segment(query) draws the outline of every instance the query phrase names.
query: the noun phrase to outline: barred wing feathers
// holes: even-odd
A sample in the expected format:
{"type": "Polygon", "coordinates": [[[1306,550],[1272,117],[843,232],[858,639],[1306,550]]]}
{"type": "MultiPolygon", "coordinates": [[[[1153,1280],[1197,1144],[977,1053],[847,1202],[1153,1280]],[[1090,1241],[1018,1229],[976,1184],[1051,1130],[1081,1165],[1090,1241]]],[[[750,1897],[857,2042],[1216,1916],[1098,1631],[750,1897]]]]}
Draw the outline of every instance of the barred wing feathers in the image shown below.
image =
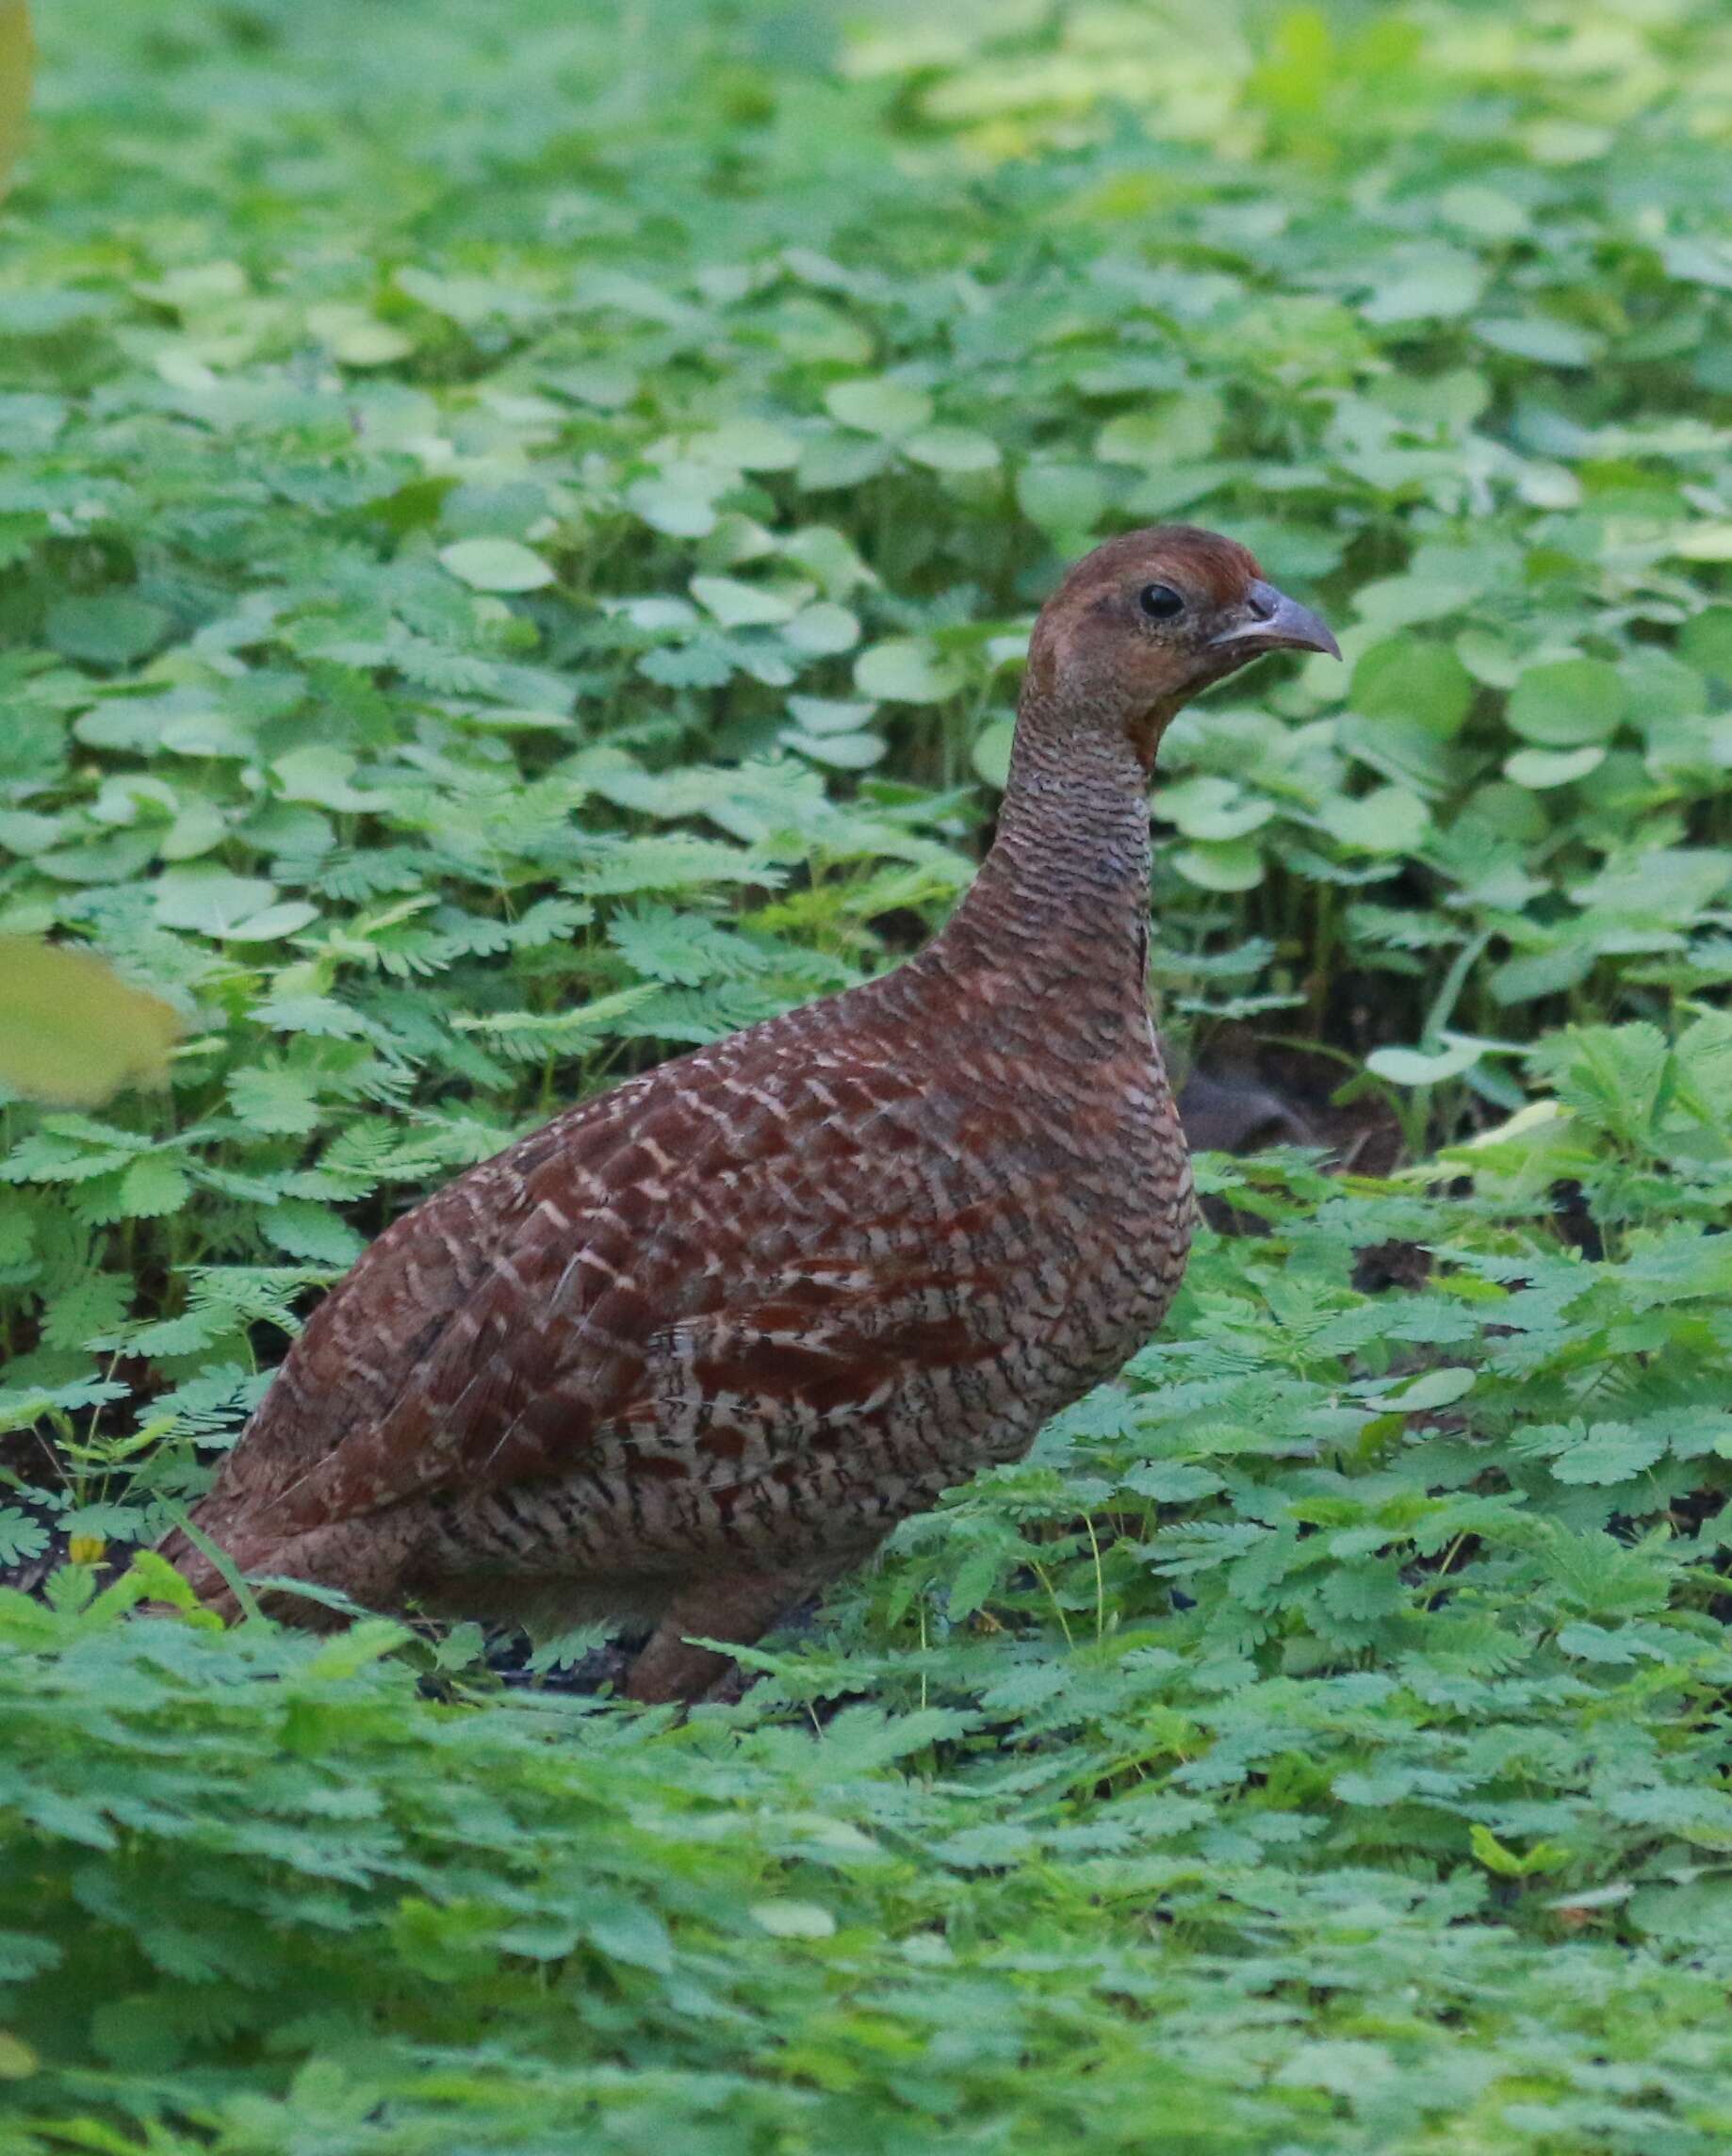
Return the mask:
{"type": "Polygon", "coordinates": [[[207,1509],[210,1530],[282,1539],[443,1490],[479,1491],[564,1472],[605,1440],[625,1474],[748,1481],[803,1448],[827,1449],[895,1414],[936,1430],[959,1399],[978,1408],[988,1368],[1010,1345],[997,1283],[1005,1268],[1046,1274],[1049,1320],[1061,1315],[1069,1270],[1048,1254],[1052,1171],[1015,1172],[1015,1113],[918,1080],[894,1039],[824,1047],[794,1037],[666,1067],[569,1113],[469,1173],[393,1225],[312,1317],[207,1509]]]}

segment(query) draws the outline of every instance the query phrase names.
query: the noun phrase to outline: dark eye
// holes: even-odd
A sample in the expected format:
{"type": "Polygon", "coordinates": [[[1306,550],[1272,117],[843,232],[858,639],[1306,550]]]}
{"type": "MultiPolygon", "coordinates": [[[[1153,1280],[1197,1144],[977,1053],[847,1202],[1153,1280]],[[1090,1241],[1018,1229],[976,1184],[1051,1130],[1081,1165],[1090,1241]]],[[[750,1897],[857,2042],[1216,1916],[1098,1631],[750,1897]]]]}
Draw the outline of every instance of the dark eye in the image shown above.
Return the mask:
{"type": "Polygon", "coordinates": [[[1138,603],[1145,615],[1154,620],[1170,620],[1184,611],[1185,601],[1182,596],[1170,586],[1161,583],[1152,583],[1142,588],[1138,595],[1138,603]]]}

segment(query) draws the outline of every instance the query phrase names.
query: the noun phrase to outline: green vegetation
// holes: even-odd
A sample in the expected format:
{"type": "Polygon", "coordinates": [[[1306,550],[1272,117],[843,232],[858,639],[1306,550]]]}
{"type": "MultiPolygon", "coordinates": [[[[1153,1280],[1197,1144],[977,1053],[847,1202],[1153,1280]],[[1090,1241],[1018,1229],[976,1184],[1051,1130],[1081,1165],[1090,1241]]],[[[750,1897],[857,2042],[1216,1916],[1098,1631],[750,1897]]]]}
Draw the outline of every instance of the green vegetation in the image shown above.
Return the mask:
{"type": "Polygon", "coordinates": [[[79,1113],[0,1103],[0,1563],[72,1549],[41,1601],[0,1590],[0,2147],[168,2156],[604,2148],[727,2156],[1120,2148],[1302,2156],[1717,2156],[1732,2139],[1732,1817],[1721,1504],[1732,1482],[1732,820],[1731,21],[1712,0],[1502,6],[868,6],[862,29],[819,7],[600,1],[60,0],[46,13],[36,153],[7,206],[0,303],[0,934],[84,941],[178,1007],[172,1086],[79,1113]],[[1415,1167],[1378,1182],[1290,1152],[1202,1166],[1234,1233],[1206,1233],[1163,1337],[1009,1469],[959,1493],[758,1662],[766,1680],[685,1724],[494,1674],[472,1627],[429,1642],[376,1621],[330,1640],[125,1611],[166,1585],[148,1543],[237,1431],[298,1313],[405,1200],[570,1097],[878,967],[923,936],[968,878],[1003,763],[1022,634],[1058,560],[1123,523],[1182,514],[1240,534],[1338,626],[1349,666],[1269,667],[1174,727],[1160,793],[1157,978],[1178,1058],[1206,1058],[1230,1024],[1308,1043],[1398,1112],[1415,1167]],[[71,1480],[32,1492],[46,1440],[71,1480]]]}

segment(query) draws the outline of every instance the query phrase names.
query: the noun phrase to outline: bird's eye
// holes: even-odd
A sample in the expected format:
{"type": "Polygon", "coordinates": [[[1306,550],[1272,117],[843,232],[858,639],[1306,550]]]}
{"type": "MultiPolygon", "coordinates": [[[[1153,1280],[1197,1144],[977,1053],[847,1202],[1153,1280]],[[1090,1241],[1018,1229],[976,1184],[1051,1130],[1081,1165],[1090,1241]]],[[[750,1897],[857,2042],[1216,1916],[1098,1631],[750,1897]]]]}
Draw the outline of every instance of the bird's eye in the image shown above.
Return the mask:
{"type": "Polygon", "coordinates": [[[1138,595],[1138,603],[1145,615],[1154,620],[1170,620],[1184,611],[1185,601],[1180,593],[1165,583],[1151,583],[1141,589],[1138,595]]]}

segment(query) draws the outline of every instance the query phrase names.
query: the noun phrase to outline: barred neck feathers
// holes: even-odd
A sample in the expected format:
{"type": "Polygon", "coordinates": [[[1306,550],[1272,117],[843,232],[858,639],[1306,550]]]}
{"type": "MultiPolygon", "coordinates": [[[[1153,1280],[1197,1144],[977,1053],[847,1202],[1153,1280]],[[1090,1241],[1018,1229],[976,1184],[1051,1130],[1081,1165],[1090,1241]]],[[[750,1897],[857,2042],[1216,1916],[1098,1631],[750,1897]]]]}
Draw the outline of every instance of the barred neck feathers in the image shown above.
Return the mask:
{"type": "Polygon", "coordinates": [[[1112,1054],[1130,1029],[1146,1039],[1145,975],[1151,845],[1146,785],[1168,723],[1197,692],[1274,648],[1338,651],[1322,621],[1263,580],[1257,562],[1238,544],[1189,526],[1168,526],[1130,533],[1103,545],[1070,572],[1042,610],[1033,634],[997,840],[972,889],[920,971],[945,994],[975,997],[1030,1042],[1080,1043],[1084,1054],[1112,1054]]]}
{"type": "Polygon", "coordinates": [[[1143,1013],[1151,859],[1150,816],[1145,776],[1131,742],[1121,733],[1092,727],[1074,733],[1033,695],[1025,695],[994,843],[977,878],[940,942],[946,959],[966,972],[983,966],[1017,976],[1031,996],[1089,985],[1137,1019],[1143,1013]]]}

